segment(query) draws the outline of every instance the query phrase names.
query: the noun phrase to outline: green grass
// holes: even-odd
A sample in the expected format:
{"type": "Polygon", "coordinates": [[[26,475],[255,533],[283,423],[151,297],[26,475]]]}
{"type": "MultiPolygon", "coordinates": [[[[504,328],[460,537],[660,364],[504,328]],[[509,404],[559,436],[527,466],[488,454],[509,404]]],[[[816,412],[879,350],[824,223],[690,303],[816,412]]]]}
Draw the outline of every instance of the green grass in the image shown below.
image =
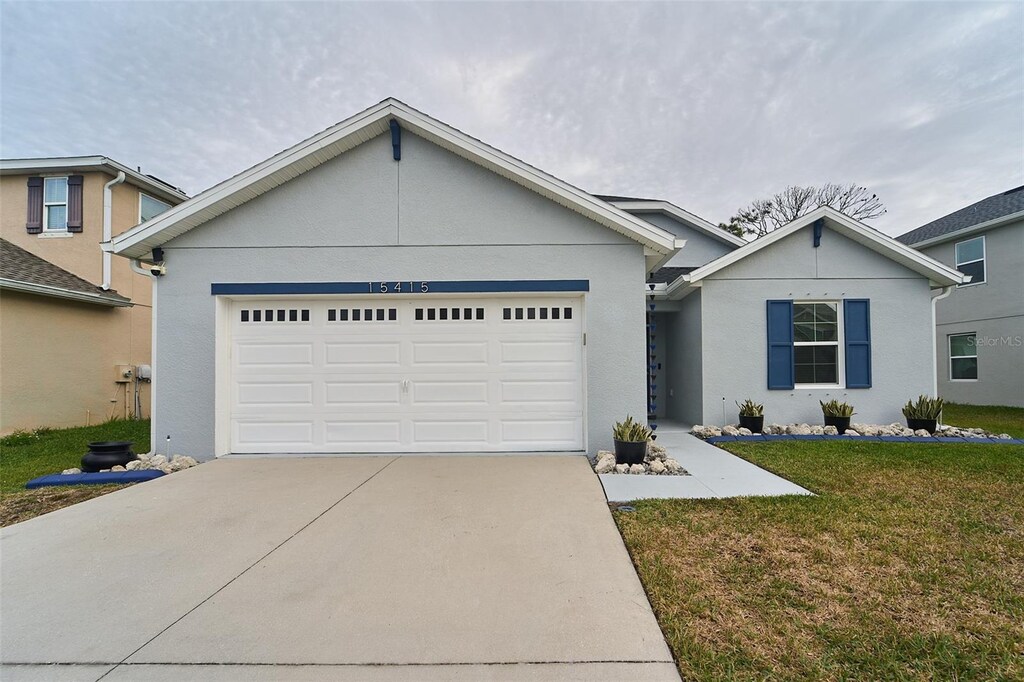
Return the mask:
{"type": "Polygon", "coordinates": [[[944,406],[942,418],[943,422],[960,427],[973,427],[982,428],[998,434],[1007,433],[1016,438],[1024,438],[1024,408],[1000,406],[983,406],[954,404],[950,403],[944,406]]]}
{"type": "Polygon", "coordinates": [[[133,421],[113,421],[98,425],[55,430],[43,429],[37,431],[17,433],[0,438],[0,494],[23,490],[26,482],[41,475],[56,473],[68,468],[79,467],[81,458],[88,451],[88,442],[108,440],[129,440],[134,442],[134,452],[147,452],[150,448],[150,424],[148,420],[133,421]]]}
{"type": "Polygon", "coordinates": [[[818,493],[815,497],[754,498],[636,502],[636,512],[615,512],[615,516],[684,679],[718,680],[808,679],[963,680],[1024,679],[1024,446],[980,444],[926,444],[782,441],[765,443],[729,443],[727,449],[818,493]]]}

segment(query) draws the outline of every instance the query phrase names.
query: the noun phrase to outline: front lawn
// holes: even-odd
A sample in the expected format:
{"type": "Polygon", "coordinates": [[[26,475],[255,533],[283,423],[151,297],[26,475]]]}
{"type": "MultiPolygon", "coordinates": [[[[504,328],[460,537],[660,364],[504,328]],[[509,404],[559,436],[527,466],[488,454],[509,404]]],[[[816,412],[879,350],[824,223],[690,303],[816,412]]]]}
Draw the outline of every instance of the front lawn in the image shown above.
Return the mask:
{"type": "Polygon", "coordinates": [[[637,502],[635,512],[616,511],[615,516],[684,679],[1024,679],[1024,446],[977,444],[925,444],[783,441],[766,443],[729,443],[727,449],[818,493],[815,497],[755,498],[637,502]]]}
{"type": "Polygon", "coordinates": [[[981,406],[957,404],[945,404],[942,416],[943,422],[960,427],[973,427],[982,428],[997,434],[1006,433],[1015,438],[1024,438],[1024,408],[1001,406],[981,406]]]}
{"type": "Polygon", "coordinates": [[[24,486],[29,480],[46,474],[59,473],[65,469],[78,467],[89,442],[109,440],[129,440],[134,442],[134,452],[147,452],[150,448],[150,428],[148,420],[132,421],[113,421],[93,426],[12,434],[0,439],[0,526],[5,526],[118,489],[125,486],[80,486],[33,490],[25,490],[24,486]]]}

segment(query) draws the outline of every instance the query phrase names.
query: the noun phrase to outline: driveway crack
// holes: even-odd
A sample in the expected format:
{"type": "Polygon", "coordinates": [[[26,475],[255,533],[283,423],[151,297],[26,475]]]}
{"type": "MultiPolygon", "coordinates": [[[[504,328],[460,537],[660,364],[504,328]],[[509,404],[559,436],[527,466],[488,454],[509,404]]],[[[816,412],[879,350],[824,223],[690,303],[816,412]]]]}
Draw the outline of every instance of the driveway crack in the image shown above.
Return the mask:
{"type": "Polygon", "coordinates": [[[122,659],[97,679],[98,682],[125,663],[133,656],[229,586],[291,540],[336,507],[395,462],[399,460],[401,456],[396,456],[386,463],[375,472],[290,535],[243,570],[179,617],[122,659]]]}

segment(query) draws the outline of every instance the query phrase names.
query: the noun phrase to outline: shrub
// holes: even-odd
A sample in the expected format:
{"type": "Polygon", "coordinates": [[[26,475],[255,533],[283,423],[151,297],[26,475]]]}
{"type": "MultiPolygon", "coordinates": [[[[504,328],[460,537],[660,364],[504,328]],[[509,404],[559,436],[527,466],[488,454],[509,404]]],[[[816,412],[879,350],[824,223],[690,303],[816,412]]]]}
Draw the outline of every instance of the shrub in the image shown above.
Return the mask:
{"type": "Polygon", "coordinates": [[[922,420],[938,420],[941,415],[944,404],[943,398],[931,398],[925,395],[921,395],[916,401],[909,401],[902,409],[903,414],[907,419],[922,420]]]}
{"type": "Polygon", "coordinates": [[[834,400],[826,402],[819,401],[824,415],[831,417],[848,418],[855,414],[853,406],[847,403],[834,400]]]}
{"type": "Polygon", "coordinates": [[[758,417],[763,416],[763,404],[756,403],[749,399],[746,399],[742,404],[738,402],[736,403],[739,409],[739,415],[745,417],[758,417]]]}
{"type": "Polygon", "coordinates": [[[627,416],[626,420],[616,423],[613,429],[613,438],[621,442],[645,442],[651,439],[652,430],[645,425],[633,420],[632,416],[627,416]]]}

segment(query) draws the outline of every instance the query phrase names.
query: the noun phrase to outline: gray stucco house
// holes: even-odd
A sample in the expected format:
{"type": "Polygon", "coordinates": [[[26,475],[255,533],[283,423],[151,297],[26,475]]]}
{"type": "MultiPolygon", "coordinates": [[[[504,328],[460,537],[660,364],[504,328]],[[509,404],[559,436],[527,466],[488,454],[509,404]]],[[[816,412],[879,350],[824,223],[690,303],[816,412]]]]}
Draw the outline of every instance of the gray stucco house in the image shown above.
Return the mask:
{"type": "Polygon", "coordinates": [[[898,240],[970,276],[971,280],[960,285],[937,305],[938,393],[946,399],[967,404],[1024,406],[1024,185],[989,197],[901,235],[898,240]]]}
{"type": "Polygon", "coordinates": [[[668,203],[591,195],[390,98],[214,187],[104,245],[154,276],[154,446],[203,458],[254,453],[483,452],[587,451],[610,446],[612,423],[631,413],[691,422],[734,420],[733,400],[761,399],[773,421],[818,420],[818,398],[849,398],[866,420],[893,421],[906,398],[933,391],[932,295],[964,280],[958,272],[832,210],[821,210],[751,245],[668,203]]]}

